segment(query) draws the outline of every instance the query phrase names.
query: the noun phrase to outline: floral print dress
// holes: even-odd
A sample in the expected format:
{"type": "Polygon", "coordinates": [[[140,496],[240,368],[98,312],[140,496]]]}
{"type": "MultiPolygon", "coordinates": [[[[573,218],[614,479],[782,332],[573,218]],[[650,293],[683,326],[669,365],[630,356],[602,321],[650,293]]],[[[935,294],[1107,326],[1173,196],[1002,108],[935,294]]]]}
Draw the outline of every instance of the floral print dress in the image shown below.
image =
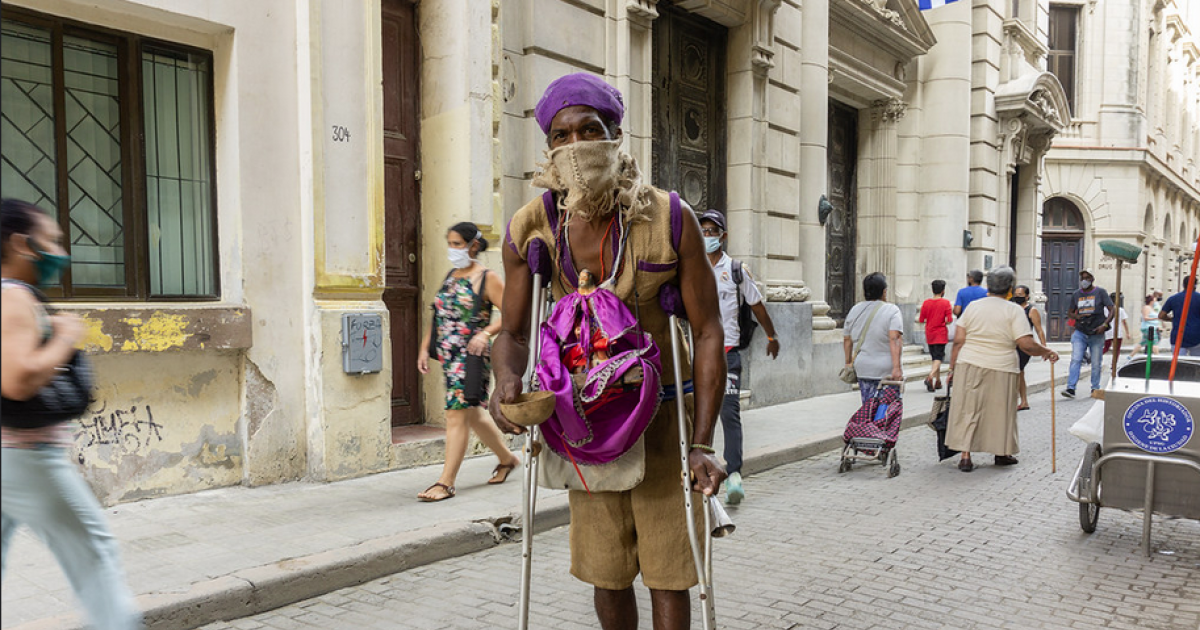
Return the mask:
{"type": "MultiPolygon", "coordinates": [[[[464,394],[466,370],[467,346],[471,338],[490,323],[492,306],[485,297],[477,294],[470,278],[457,278],[450,276],[443,284],[433,303],[436,325],[435,352],[442,365],[445,382],[445,410],[462,410],[473,406],[466,401],[464,394]],[[476,299],[484,299],[477,315],[471,318],[476,299]]],[[[484,377],[486,383],[490,373],[490,360],[485,354],[484,377]]],[[[486,389],[479,405],[485,406],[488,400],[486,389]]]]}

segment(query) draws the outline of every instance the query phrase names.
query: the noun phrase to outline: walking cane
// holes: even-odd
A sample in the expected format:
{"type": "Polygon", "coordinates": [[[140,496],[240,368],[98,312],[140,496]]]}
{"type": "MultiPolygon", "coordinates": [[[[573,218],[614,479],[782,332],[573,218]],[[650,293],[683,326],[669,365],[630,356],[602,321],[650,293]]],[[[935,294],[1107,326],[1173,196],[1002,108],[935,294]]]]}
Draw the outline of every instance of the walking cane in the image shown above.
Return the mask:
{"type": "Polygon", "coordinates": [[[702,554],[696,532],[695,516],[692,507],[692,487],[689,462],[690,443],[684,409],[684,382],[682,376],[678,317],[671,314],[669,321],[676,394],[675,404],[677,413],[681,464],[681,474],[688,533],[696,572],[698,577],[700,598],[702,606],[702,627],[706,630],[713,630],[715,626],[715,608],[712,595],[711,545],[713,533],[712,521],[714,517],[711,498],[701,493],[704,508],[705,534],[705,548],[702,554]]]}
{"type": "MultiPolygon", "coordinates": [[[[529,606],[530,602],[534,522],[537,496],[538,444],[541,430],[536,425],[528,428],[524,452],[522,495],[522,558],[518,618],[519,630],[527,630],[529,626],[529,606]]],[[[540,327],[546,306],[544,282],[549,277],[550,264],[548,251],[539,239],[530,243],[528,257],[532,275],[533,285],[530,315],[529,359],[522,380],[523,387],[526,392],[532,391],[537,365],[540,361],[540,327]]]]}
{"type": "Polygon", "coordinates": [[[1050,385],[1051,399],[1050,403],[1051,409],[1052,431],[1051,439],[1052,447],[1052,473],[1056,473],[1056,430],[1055,375],[1055,362],[1050,362],[1050,385]]]}

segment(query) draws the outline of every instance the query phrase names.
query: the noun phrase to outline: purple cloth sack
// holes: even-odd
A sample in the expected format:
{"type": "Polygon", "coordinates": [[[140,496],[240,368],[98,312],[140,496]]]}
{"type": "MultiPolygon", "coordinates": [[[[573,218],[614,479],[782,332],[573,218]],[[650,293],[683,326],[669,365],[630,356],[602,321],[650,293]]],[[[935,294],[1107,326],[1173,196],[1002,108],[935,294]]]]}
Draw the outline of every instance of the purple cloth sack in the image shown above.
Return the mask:
{"type": "Polygon", "coordinates": [[[637,321],[616,295],[604,288],[587,295],[573,293],[559,300],[549,318],[541,327],[541,360],[536,371],[540,389],[554,392],[556,399],[554,415],[541,426],[546,444],[557,453],[580,464],[605,464],[615,460],[633,447],[657,412],[661,390],[661,362],[659,350],[651,335],[642,331],[637,321]],[[589,347],[596,326],[608,341],[607,359],[589,369],[580,388],[576,391],[569,368],[564,364],[563,355],[582,342],[589,347]],[[639,387],[609,389],[634,368],[641,368],[643,379],[639,387]],[[603,396],[605,401],[589,412],[583,411],[603,396]]]}

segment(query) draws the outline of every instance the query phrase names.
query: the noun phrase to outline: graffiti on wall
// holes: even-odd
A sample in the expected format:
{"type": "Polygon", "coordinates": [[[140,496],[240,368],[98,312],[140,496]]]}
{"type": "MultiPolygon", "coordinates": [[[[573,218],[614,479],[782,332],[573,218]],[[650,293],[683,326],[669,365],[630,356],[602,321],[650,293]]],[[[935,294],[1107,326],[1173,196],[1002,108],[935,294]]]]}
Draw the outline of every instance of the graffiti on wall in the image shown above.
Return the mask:
{"type": "Polygon", "coordinates": [[[150,405],[134,405],[127,408],[108,410],[106,403],[101,409],[89,412],[79,422],[79,429],[75,436],[79,463],[85,463],[85,451],[101,446],[110,446],[128,453],[135,453],[163,441],[162,432],[163,426],[156,421],[150,405]]]}

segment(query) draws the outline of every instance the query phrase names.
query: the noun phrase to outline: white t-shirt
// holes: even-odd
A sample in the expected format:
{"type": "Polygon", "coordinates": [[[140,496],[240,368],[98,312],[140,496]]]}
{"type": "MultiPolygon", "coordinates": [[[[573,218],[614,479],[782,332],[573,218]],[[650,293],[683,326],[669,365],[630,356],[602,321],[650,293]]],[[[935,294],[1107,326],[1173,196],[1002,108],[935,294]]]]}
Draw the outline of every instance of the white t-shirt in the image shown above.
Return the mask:
{"type": "Polygon", "coordinates": [[[844,335],[852,340],[852,353],[858,343],[859,337],[875,309],[880,308],[871,323],[871,328],[866,333],[854,365],[859,378],[877,380],[889,378],[892,371],[892,362],[889,331],[898,331],[903,333],[903,319],[899,307],[894,304],[880,301],[864,301],[855,305],[847,315],[844,325],[844,335]]]}
{"type": "MultiPolygon", "coordinates": [[[[1122,323],[1127,322],[1129,318],[1124,308],[1122,306],[1119,310],[1119,316],[1112,323],[1110,328],[1105,331],[1105,339],[1110,340],[1114,339],[1114,331],[1116,331],[1115,338],[1124,340],[1124,332],[1122,323]]],[[[1110,311],[1108,308],[1105,308],[1105,318],[1109,315],[1110,311]]]]}
{"type": "MultiPolygon", "coordinates": [[[[732,270],[733,259],[723,252],[721,257],[713,268],[716,280],[726,347],[737,347],[740,336],[740,329],[738,323],[738,286],[734,281],[732,270]]],[[[743,280],[740,287],[742,301],[752,306],[762,302],[762,296],[748,267],[743,262],[742,269],[743,280]]]]}

